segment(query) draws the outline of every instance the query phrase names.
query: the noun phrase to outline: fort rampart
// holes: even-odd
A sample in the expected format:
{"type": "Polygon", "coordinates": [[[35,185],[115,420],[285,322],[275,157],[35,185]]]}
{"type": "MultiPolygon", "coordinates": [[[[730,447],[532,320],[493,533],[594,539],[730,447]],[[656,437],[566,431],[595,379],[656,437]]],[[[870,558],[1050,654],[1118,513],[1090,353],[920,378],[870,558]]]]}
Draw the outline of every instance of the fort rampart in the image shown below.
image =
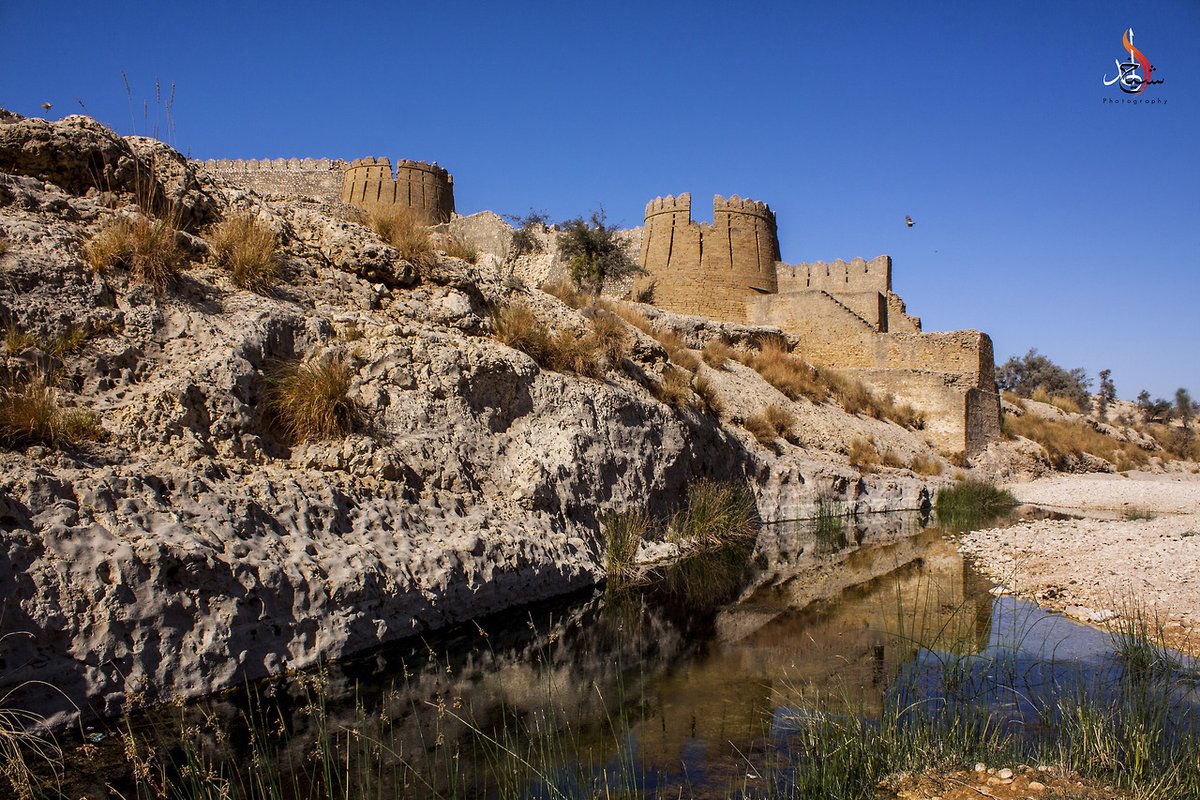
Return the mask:
{"type": "Polygon", "coordinates": [[[242,189],[251,190],[265,196],[311,197],[329,202],[337,202],[341,196],[345,161],[324,158],[280,159],[240,160],[219,159],[201,162],[207,171],[242,189]]]}

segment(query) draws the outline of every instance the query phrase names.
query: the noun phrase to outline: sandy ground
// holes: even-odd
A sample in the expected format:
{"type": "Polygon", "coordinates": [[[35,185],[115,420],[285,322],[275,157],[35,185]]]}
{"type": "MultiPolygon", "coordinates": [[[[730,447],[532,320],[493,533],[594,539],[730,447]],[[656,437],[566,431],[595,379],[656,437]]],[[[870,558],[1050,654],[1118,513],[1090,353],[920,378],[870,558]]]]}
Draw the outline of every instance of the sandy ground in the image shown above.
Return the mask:
{"type": "Polygon", "coordinates": [[[1104,474],[1057,476],[1006,486],[1020,501],[1089,515],[1083,519],[1030,521],[1006,528],[981,530],[964,536],[961,546],[985,572],[1015,594],[1035,599],[1040,604],[1089,623],[1102,624],[1116,619],[1136,605],[1152,620],[1162,621],[1165,641],[1192,652],[1200,652],[1200,476],[1188,473],[1132,473],[1127,476],[1104,474]],[[1152,515],[1153,519],[1125,519],[1131,514],[1152,515]]]}

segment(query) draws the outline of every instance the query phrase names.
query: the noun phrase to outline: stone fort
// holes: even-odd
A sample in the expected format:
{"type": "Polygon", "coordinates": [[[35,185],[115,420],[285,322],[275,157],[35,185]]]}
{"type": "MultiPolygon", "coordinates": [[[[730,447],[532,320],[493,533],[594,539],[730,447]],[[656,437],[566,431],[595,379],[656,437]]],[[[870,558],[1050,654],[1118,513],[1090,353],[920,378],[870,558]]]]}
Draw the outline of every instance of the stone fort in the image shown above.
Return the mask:
{"type": "Polygon", "coordinates": [[[928,437],[942,449],[976,454],[999,435],[1000,403],[995,382],[992,342],[980,331],[925,333],[918,318],[908,315],[903,300],[891,290],[891,258],[791,264],[781,261],[774,213],[765,203],[737,197],[714,197],[712,224],[692,221],[690,193],[653,199],[646,207],[640,261],[647,274],[641,281],[654,283],[654,304],[670,311],[731,322],[777,327],[797,337],[796,352],[813,364],[841,371],[924,412],[928,437]]]}
{"type": "MultiPolygon", "coordinates": [[[[797,353],[815,365],[839,370],[922,411],[927,419],[925,433],[941,449],[975,454],[999,436],[1000,404],[995,382],[992,346],[989,336],[977,330],[927,334],[891,286],[891,258],[790,264],[781,260],[775,214],[765,202],[735,197],[714,197],[712,224],[693,221],[690,193],[656,198],[646,205],[639,260],[648,273],[643,282],[654,281],[654,304],[669,311],[734,323],[775,326],[797,338],[797,353]]],[[[207,170],[230,183],[266,196],[303,197],[364,208],[395,205],[410,209],[431,226],[455,218],[453,176],[437,164],[399,159],[394,168],[388,158],[366,158],[352,161],[324,159],[223,160],[203,162],[207,170]]]]}
{"type": "Polygon", "coordinates": [[[339,202],[362,208],[393,206],[407,208],[428,224],[448,222],[454,214],[453,176],[435,163],[399,159],[394,170],[389,158],[365,158],[352,161],[322,159],[211,160],[203,162],[207,170],[234,185],[270,197],[309,197],[326,202],[339,202]]]}

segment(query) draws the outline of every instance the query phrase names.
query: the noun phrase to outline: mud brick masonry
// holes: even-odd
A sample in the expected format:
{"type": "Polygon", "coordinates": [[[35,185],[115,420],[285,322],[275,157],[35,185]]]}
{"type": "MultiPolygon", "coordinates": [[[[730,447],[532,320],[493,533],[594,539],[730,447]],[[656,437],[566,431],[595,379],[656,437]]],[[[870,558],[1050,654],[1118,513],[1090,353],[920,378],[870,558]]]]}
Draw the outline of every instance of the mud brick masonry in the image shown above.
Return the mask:
{"type": "MultiPolygon", "coordinates": [[[[723,321],[776,326],[798,337],[797,352],[815,365],[840,370],[924,413],[928,439],[945,451],[975,454],[1000,435],[1000,402],[995,382],[991,338],[979,331],[923,333],[920,320],[907,314],[904,302],[891,289],[891,259],[886,256],[863,260],[787,264],[781,260],[774,212],[763,201],[715,196],[712,224],[692,221],[690,193],[657,198],[647,204],[639,259],[654,287],[655,304],[669,311],[723,321]]],[[[204,162],[208,170],[235,185],[269,196],[305,197],[364,208],[388,206],[408,208],[430,225],[454,219],[453,176],[436,164],[399,159],[394,169],[388,158],[367,158],[351,161],[323,159],[221,160],[204,162]]]]}

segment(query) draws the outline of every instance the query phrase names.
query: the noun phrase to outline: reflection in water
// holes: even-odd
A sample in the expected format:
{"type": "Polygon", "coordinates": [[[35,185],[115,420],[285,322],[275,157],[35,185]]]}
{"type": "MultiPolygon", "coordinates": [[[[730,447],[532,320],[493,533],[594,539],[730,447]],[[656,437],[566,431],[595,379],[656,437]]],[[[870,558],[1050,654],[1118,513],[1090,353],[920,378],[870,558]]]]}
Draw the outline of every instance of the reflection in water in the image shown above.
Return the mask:
{"type": "MultiPolygon", "coordinates": [[[[332,737],[372,766],[372,793],[388,797],[553,795],[537,786],[569,787],[582,776],[602,783],[610,794],[686,784],[693,795],[725,792],[754,778],[759,764],[816,701],[875,718],[902,687],[935,686],[951,663],[973,681],[989,668],[985,658],[1018,628],[1019,616],[1047,615],[1013,601],[996,602],[941,529],[924,529],[917,515],[879,515],[839,527],[798,523],[765,526],[753,548],[732,549],[679,563],[648,586],[596,592],[471,624],[326,669],[321,675],[272,682],[186,708],[145,715],[131,723],[137,739],[177,752],[180,713],[199,749],[216,763],[237,764],[235,784],[268,769],[291,796],[306,796],[316,750],[332,737]],[[257,753],[245,719],[271,734],[270,747],[257,753]]],[[[106,781],[133,796],[120,746],[114,736],[78,764],[69,794],[102,796],[106,781]]],[[[1034,627],[1050,637],[1031,648],[1018,668],[1027,677],[1045,653],[1072,654],[1075,670],[1109,648],[1080,638],[1082,629],[1056,617],[1053,625],[1038,618],[1034,627]]],[[[1051,670],[1042,689],[1060,688],[1067,676],[1051,670]]],[[[1014,697],[992,695],[988,703],[1006,708],[1014,697]]],[[[347,755],[340,750],[325,755],[339,764],[347,755]]]]}

